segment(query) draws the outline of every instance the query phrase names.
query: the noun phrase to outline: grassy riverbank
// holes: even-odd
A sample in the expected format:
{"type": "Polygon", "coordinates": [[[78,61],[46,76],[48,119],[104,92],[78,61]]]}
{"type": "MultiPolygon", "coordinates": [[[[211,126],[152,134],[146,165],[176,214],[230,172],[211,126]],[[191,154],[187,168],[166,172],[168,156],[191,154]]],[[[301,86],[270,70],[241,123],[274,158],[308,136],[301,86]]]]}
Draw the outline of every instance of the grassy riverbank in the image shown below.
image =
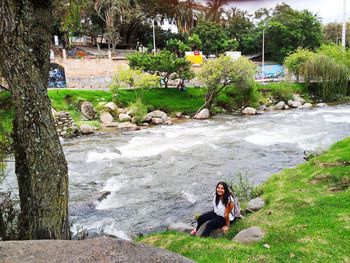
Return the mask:
{"type": "Polygon", "coordinates": [[[176,252],[193,259],[197,262],[308,262],[350,262],[350,238],[350,137],[333,145],[326,153],[292,169],[287,169],[270,177],[268,181],[261,186],[263,193],[262,197],[266,200],[267,204],[265,208],[249,216],[232,226],[227,237],[218,240],[193,237],[185,234],[169,232],[155,234],[142,238],[141,242],[161,247],[176,252]],[[265,238],[260,242],[248,245],[242,245],[229,240],[241,230],[251,226],[259,226],[266,232],[265,238]],[[262,245],[269,244],[269,249],[262,245]]]}

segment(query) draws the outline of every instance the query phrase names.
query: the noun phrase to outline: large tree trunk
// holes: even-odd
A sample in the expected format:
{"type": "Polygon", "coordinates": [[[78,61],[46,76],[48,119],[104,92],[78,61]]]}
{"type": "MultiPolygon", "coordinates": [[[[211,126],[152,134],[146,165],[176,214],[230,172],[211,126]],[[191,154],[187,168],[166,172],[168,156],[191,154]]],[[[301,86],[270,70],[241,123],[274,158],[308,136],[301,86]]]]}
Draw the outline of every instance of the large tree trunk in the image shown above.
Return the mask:
{"type": "Polygon", "coordinates": [[[15,168],[18,181],[21,211],[20,220],[20,239],[69,239],[68,206],[68,173],[67,164],[58,137],[51,112],[51,107],[47,92],[47,88],[49,68],[49,49],[51,37],[50,29],[51,21],[51,1],[37,0],[2,0],[0,4],[0,70],[9,85],[14,103],[15,113],[13,136],[14,144],[15,168]]]}

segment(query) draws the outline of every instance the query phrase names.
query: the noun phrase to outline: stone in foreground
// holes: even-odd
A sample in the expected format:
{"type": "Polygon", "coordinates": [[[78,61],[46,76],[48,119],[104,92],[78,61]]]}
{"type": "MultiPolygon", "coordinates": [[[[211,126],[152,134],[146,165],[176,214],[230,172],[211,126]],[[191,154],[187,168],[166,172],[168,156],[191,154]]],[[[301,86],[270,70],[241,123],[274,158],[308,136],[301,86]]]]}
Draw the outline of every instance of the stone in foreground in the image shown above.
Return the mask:
{"type": "Polygon", "coordinates": [[[168,226],[168,230],[173,231],[188,233],[190,233],[193,228],[189,225],[185,223],[179,222],[177,223],[173,223],[168,226]]]}
{"type": "Polygon", "coordinates": [[[87,119],[92,120],[96,117],[96,112],[93,106],[90,102],[86,101],[84,101],[81,106],[81,111],[84,117],[85,116],[87,119]]]}
{"type": "Polygon", "coordinates": [[[195,119],[208,119],[210,115],[209,112],[209,110],[207,109],[202,109],[199,113],[194,116],[195,119]]]}
{"type": "Polygon", "coordinates": [[[81,134],[90,134],[94,132],[94,131],[93,127],[84,124],[80,126],[80,130],[81,134]]]}
{"type": "Polygon", "coordinates": [[[257,112],[257,110],[251,107],[246,107],[242,112],[243,114],[248,115],[255,115],[257,112]]]}
{"type": "Polygon", "coordinates": [[[246,244],[248,243],[257,242],[263,239],[264,235],[263,231],[258,227],[256,226],[254,226],[247,229],[240,231],[233,239],[233,241],[246,244]]]}
{"type": "Polygon", "coordinates": [[[19,241],[12,241],[0,242],[0,254],[1,262],[22,263],[42,263],[77,262],[91,263],[93,262],[106,263],[119,262],[117,263],[137,262],[141,263],[144,262],[153,263],[157,262],[180,263],[189,263],[193,261],[175,253],[143,244],[138,244],[127,241],[104,236],[85,240],[41,240],[19,241]]]}
{"type": "Polygon", "coordinates": [[[257,211],[261,209],[263,206],[264,208],[265,202],[262,198],[258,197],[258,198],[253,199],[249,201],[247,205],[247,209],[253,211],[257,211]]]}
{"type": "MultiPolygon", "coordinates": [[[[224,235],[220,228],[212,230],[209,236],[209,237],[214,238],[219,238],[223,236],[224,235]]],[[[200,237],[204,230],[208,222],[208,221],[204,223],[203,223],[199,229],[198,230],[196,234],[196,236],[199,236],[200,237]]]]}

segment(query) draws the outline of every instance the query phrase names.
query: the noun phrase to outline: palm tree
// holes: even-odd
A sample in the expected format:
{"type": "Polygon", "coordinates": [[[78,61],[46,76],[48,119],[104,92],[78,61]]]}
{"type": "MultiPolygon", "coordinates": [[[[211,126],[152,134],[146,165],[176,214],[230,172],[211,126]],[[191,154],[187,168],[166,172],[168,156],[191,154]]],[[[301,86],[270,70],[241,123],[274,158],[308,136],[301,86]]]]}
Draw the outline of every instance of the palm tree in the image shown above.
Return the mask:
{"type": "Polygon", "coordinates": [[[209,0],[207,3],[207,19],[213,22],[219,23],[222,17],[222,15],[224,12],[223,6],[229,2],[231,1],[229,0],[209,0]]]}

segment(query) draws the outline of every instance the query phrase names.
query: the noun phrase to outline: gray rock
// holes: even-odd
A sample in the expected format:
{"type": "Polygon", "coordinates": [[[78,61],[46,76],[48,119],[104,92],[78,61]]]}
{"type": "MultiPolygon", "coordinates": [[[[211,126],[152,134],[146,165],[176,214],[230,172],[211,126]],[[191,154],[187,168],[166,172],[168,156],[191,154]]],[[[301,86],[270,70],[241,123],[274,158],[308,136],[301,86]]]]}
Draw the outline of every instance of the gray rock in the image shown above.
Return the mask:
{"type": "MultiPolygon", "coordinates": [[[[214,238],[218,238],[223,236],[224,235],[220,228],[212,230],[209,236],[209,237],[214,238]]],[[[201,236],[208,222],[208,221],[201,225],[201,226],[198,230],[196,234],[196,236],[201,236]]]]}
{"type": "Polygon", "coordinates": [[[161,118],[157,118],[153,117],[151,121],[152,124],[158,125],[163,123],[165,121],[161,118]]]}
{"type": "Polygon", "coordinates": [[[96,117],[96,112],[93,106],[90,102],[86,101],[84,101],[81,106],[81,111],[82,113],[87,119],[92,120],[96,117]]]}
{"type": "Polygon", "coordinates": [[[188,233],[190,233],[193,228],[193,227],[187,224],[180,222],[176,223],[173,223],[168,226],[168,230],[173,231],[188,233]]]}
{"type": "Polygon", "coordinates": [[[190,116],[186,115],[183,117],[186,119],[190,119],[190,116]]]}
{"type": "Polygon", "coordinates": [[[292,107],[292,106],[294,102],[293,100],[288,100],[288,103],[287,101],[288,106],[292,107]]]}
{"type": "Polygon", "coordinates": [[[300,107],[301,106],[303,105],[298,101],[293,101],[293,103],[291,107],[296,108],[300,107]]]}
{"type": "Polygon", "coordinates": [[[182,118],[182,113],[181,112],[177,112],[176,114],[176,118],[182,118]]]}
{"type": "Polygon", "coordinates": [[[118,108],[117,110],[118,114],[125,114],[130,110],[127,108],[118,108]]]}
{"type": "Polygon", "coordinates": [[[261,115],[265,113],[265,111],[261,110],[259,110],[255,113],[261,115]]]}
{"type": "Polygon", "coordinates": [[[126,122],[131,121],[131,117],[129,115],[125,114],[119,114],[119,117],[118,117],[121,122],[126,122]]]}
{"type": "Polygon", "coordinates": [[[293,100],[296,101],[301,102],[299,103],[304,104],[305,102],[306,101],[302,98],[301,98],[299,94],[293,94],[293,100]]]}
{"type": "Polygon", "coordinates": [[[285,104],[284,109],[289,109],[289,107],[290,106],[286,105],[285,104]]]}
{"type": "Polygon", "coordinates": [[[265,206],[265,202],[262,198],[258,197],[257,198],[250,200],[247,205],[247,209],[249,210],[256,211],[261,209],[261,208],[265,206]]]}
{"type": "Polygon", "coordinates": [[[164,122],[164,125],[173,125],[173,122],[170,120],[168,120],[164,122]]]}
{"type": "Polygon", "coordinates": [[[80,126],[80,130],[81,134],[90,134],[94,132],[94,130],[91,126],[83,124],[83,125],[80,126]]]}
{"type": "Polygon", "coordinates": [[[138,128],[137,125],[129,122],[124,122],[126,123],[119,123],[117,127],[120,129],[134,129],[138,128]]]}
{"type": "Polygon", "coordinates": [[[67,135],[67,131],[63,131],[59,134],[63,137],[66,137],[67,135]]]}
{"type": "Polygon", "coordinates": [[[248,243],[257,242],[263,239],[264,235],[263,231],[258,227],[256,226],[254,226],[247,229],[241,231],[232,239],[237,242],[246,244],[248,243]]]}
{"type": "Polygon", "coordinates": [[[111,123],[107,123],[106,126],[107,127],[118,127],[119,123],[117,122],[109,122],[111,123]]]}
{"type": "Polygon", "coordinates": [[[268,108],[267,107],[264,103],[262,106],[261,104],[258,108],[259,111],[264,111],[268,108]]]}
{"type": "Polygon", "coordinates": [[[319,103],[315,106],[320,107],[326,107],[329,106],[325,103],[319,103]]]}
{"type": "Polygon", "coordinates": [[[105,124],[107,124],[113,122],[114,119],[112,115],[108,112],[102,112],[100,115],[100,120],[105,124]]]}
{"type": "Polygon", "coordinates": [[[284,109],[285,105],[286,105],[284,101],[280,101],[279,103],[275,105],[275,109],[280,110],[284,109]]]}
{"type": "Polygon", "coordinates": [[[304,108],[308,109],[312,108],[312,104],[310,103],[305,103],[300,107],[297,108],[304,108]]]}
{"type": "Polygon", "coordinates": [[[209,110],[207,109],[202,109],[199,113],[194,116],[195,119],[208,119],[210,115],[209,112],[209,110]]]}
{"type": "Polygon", "coordinates": [[[115,112],[118,108],[116,104],[112,102],[107,102],[109,103],[106,103],[103,107],[106,109],[110,112],[115,112]]]}
{"type": "Polygon", "coordinates": [[[44,263],[49,262],[53,263],[66,262],[94,262],[107,263],[111,262],[126,263],[132,262],[139,263],[143,262],[152,263],[166,262],[169,263],[192,263],[193,261],[175,253],[158,248],[153,247],[145,244],[135,243],[129,241],[112,238],[112,237],[103,236],[84,240],[37,240],[0,242],[1,262],[22,263],[44,263]]]}
{"type": "Polygon", "coordinates": [[[246,107],[242,112],[243,114],[248,115],[255,115],[257,111],[257,110],[251,107],[246,107]]]}
{"type": "Polygon", "coordinates": [[[160,118],[164,121],[163,122],[167,120],[167,116],[165,112],[158,110],[154,110],[156,111],[153,111],[147,114],[145,118],[148,119],[151,117],[153,117],[150,119],[156,118],[160,118]]]}

